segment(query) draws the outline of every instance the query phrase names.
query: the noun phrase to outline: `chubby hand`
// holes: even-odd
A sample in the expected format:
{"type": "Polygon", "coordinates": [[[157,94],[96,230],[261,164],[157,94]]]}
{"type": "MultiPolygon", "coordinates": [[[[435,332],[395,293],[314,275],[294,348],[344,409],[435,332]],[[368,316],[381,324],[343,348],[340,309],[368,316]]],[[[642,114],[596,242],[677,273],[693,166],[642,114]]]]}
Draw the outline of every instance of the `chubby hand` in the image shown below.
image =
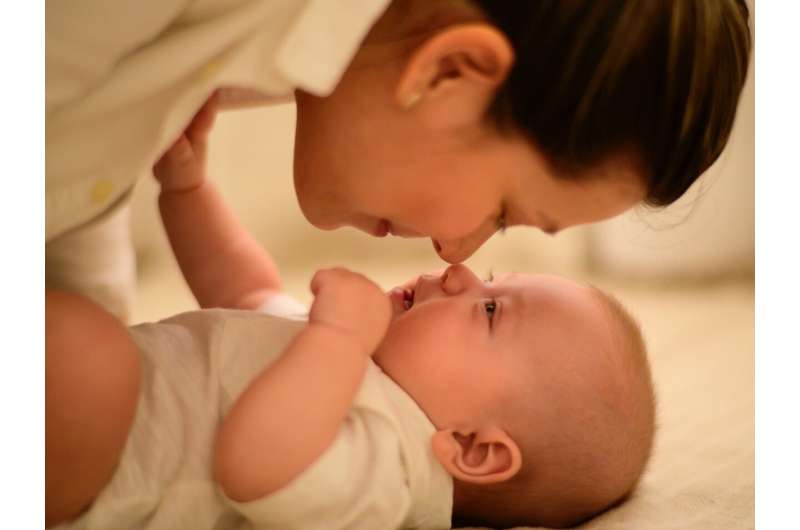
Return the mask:
{"type": "Polygon", "coordinates": [[[154,176],[160,182],[162,191],[187,191],[198,187],[206,180],[206,167],[207,139],[215,118],[218,108],[218,94],[215,92],[198,111],[186,129],[177,140],[153,167],[154,176]]]}
{"type": "Polygon", "coordinates": [[[371,356],[385,335],[391,316],[391,307],[389,299],[376,284],[362,275],[342,268],[322,269],[314,275],[311,283],[311,290],[315,297],[309,316],[309,324],[328,326],[358,343],[371,356]]]}

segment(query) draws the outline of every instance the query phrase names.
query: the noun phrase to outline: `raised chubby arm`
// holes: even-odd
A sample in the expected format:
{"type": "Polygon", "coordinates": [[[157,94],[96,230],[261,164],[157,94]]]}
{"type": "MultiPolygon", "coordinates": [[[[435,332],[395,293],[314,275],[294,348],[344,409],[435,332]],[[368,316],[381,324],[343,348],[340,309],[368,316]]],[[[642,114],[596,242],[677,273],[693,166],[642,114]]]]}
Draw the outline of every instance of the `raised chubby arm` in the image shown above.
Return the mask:
{"type": "Polygon", "coordinates": [[[257,308],[270,294],[281,291],[279,272],[273,260],[227,207],[215,186],[206,177],[207,138],[216,114],[218,102],[216,93],[207,101],[181,136],[154,166],[153,173],[161,185],[159,205],[162,220],[174,254],[185,279],[201,307],[215,307],[248,309],[257,308]]]}
{"type": "Polygon", "coordinates": [[[348,412],[365,372],[368,360],[385,334],[391,315],[389,300],[379,287],[362,276],[343,269],[318,271],[310,285],[315,297],[309,317],[309,326],[299,333],[280,358],[263,370],[241,395],[224,420],[217,439],[214,464],[215,478],[227,496],[238,502],[251,501],[277,491],[314,462],[334,440],[348,412]]]}

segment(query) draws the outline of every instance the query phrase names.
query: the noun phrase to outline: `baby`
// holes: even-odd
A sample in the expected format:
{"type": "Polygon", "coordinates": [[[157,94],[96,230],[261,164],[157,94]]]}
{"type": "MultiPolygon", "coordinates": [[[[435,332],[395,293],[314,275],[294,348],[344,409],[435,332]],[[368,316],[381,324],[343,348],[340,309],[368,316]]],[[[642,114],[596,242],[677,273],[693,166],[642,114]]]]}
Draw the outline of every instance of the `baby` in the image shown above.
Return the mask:
{"type": "MultiPolygon", "coordinates": [[[[125,331],[86,302],[63,294],[55,303],[75,304],[70,336],[80,359],[88,347],[106,347],[134,361],[142,375],[134,386],[135,416],[124,426],[125,446],[110,448],[87,435],[82,443],[100,455],[112,452],[113,472],[93,486],[85,486],[87,471],[72,477],[71,491],[89,491],[74,513],[52,518],[50,508],[65,503],[48,483],[48,520],[62,528],[224,528],[337,529],[448,528],[455,523],[501,527],[528,525],[563,527],[576,524],[620,502],[633,490],[649,457],[654,431],[654,400],[645,348],[637,326],[617,301],[596,289],[553,276],[512,274],[485,283],[462,265],[453,265],[440,274],[422,275],[385,294],[367,278],[340,268],[317,272],[310,285],[315,298],[306,319],[296,317],[296,305],[282,294],[274,263],[228,212],[204,174],[205,138],[214,113],[205,109],[154,169],[162,185],[161,212],[184,276],[203,307],[228,308],[192,312],[125,331]]],[[[55,355],[70,356],[67,352],[47,353],[48,389],[92,384],[59,367],[55,355]]],[[[68,391],[60,401],[47,400],[47,408],[71,408],[68,391]]],[[[56,433],[48,424],[48,447],[56,433]]]]}

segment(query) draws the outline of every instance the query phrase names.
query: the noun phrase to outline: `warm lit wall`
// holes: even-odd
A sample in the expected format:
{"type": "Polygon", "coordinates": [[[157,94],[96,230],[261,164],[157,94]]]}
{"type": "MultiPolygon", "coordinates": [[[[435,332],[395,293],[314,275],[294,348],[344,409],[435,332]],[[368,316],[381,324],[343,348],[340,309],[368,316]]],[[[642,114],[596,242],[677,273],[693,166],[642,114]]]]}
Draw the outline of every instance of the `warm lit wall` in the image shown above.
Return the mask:
{"type": "Polygon", "coordinates": [[[752,63],[742,95],[735,125],[728,145],[718,160],[678,202],[660,213],[637,211],[591,228],[589,239],[589,257],[597,268],[628,277],[635,276],[646,278],[669,278],[673,277],[706,278],[735,274],[752,274],[754,266],[754,66],[752,63]]]}

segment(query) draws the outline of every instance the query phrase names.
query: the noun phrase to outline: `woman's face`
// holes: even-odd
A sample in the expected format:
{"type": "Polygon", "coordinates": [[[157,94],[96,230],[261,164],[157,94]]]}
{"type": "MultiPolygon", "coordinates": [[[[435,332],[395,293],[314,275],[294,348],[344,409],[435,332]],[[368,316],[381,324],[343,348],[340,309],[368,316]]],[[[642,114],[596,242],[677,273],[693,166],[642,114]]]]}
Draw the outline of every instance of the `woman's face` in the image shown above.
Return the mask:
{"type": "Polygon", "coordinates": [[[380,82],[352,82],[345,78],[331,97],[321,99],[299,92],[295,149],[295,187],[301,210],[311,223],[324,230],[350,225],[374,236],[429,237],[441,258],[451,263],[459,263],[474,253],[487,239],[504,226],[529,225],[551,233],[572,226],[611,218],[640,202],[645,194],[644,186],[631,161],[623,156],[613,157],[589,171],[578,180],[557,179],[535,147],[522,136],[502,133],[487,123],[464,123],[463,127],[440,127],[423,113],[379,103],[391,99],[382,95],[380,82]]]}

